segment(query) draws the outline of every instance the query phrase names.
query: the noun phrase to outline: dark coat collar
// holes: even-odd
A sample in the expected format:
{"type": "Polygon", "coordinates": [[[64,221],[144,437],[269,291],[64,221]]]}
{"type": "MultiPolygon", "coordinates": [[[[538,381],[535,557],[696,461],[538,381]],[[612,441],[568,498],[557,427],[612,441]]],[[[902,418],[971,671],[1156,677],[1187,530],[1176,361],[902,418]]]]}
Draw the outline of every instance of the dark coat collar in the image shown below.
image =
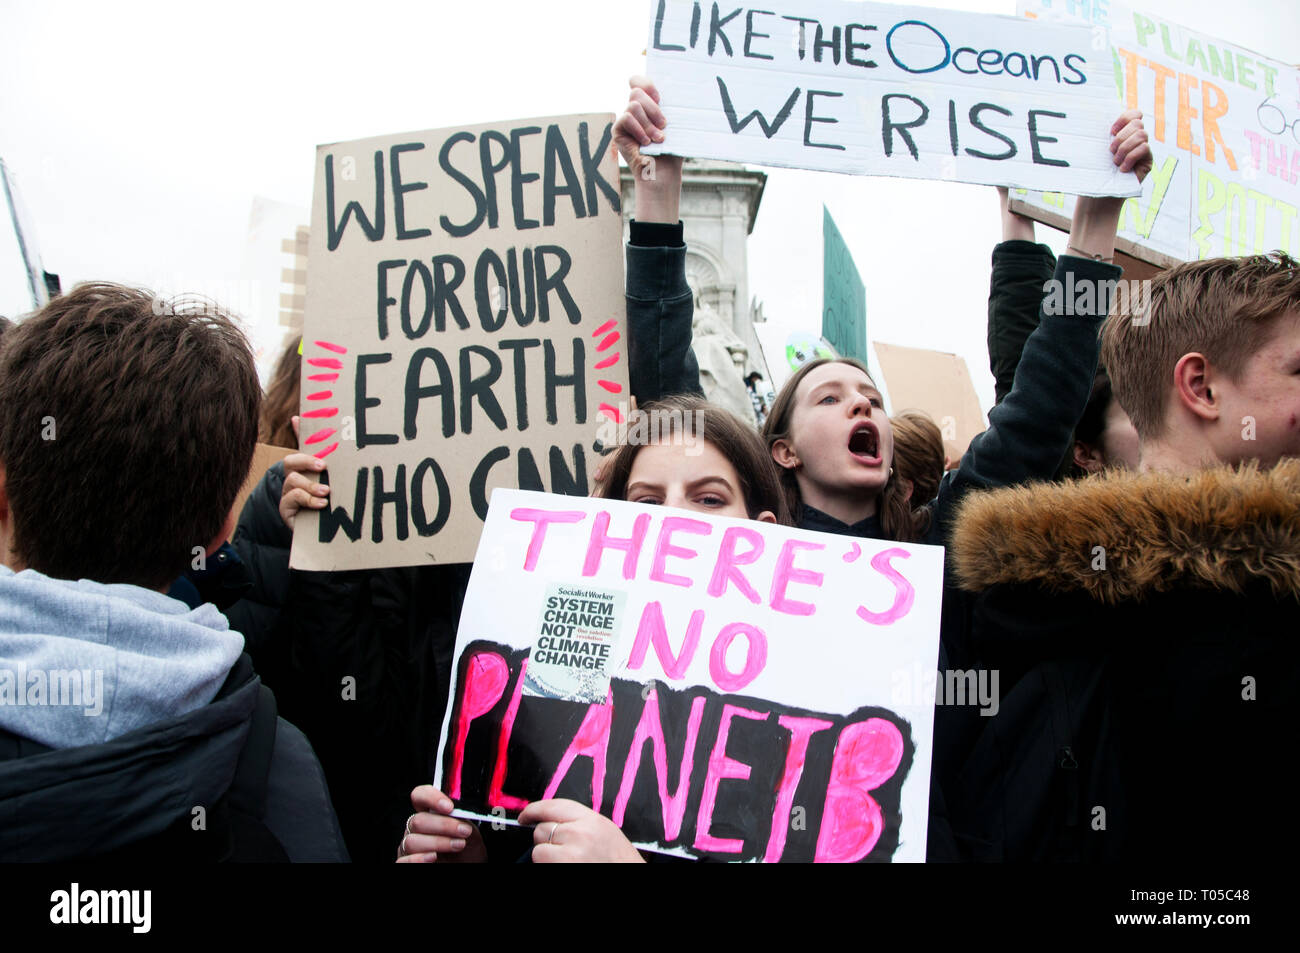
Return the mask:
{"type": "Polygon", "coordinates": [[[798,524],[799,528],[822,532],[861,538],[884,538],[884,532],[877,514],[851,525],[804,503],[801,507],[798,524]]]}

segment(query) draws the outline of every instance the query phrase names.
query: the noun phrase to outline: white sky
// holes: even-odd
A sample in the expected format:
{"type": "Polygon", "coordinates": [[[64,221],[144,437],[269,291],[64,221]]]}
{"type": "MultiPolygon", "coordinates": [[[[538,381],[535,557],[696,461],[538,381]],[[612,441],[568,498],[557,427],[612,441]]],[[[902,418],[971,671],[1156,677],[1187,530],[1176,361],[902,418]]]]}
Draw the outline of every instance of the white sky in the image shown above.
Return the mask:
{"type": "MultiPolygon", "coordinates": [[[[316,144],[409,130],[558,114],[622,110],[628,75],[643,71],[652,0],[479,0],[475,2],[227,2],[219,4],[0,0],[0,155],[17,177],[47,269],[60,274],[65,288],[82,279],[106,279],[159,287],[235,288],[240,282],[252,200],[256,195],[309,208],[316,144]]],[[[993,403],[985,340],[989,253],[1000,237],[995,194],[989,187],[772,170],[749,247],[750,286],[772,321],[789,330],[820,329],[822,203],[830,208],[866,283],[869,338],[953,351],[967,359],[983,407],[993,403]]],[[[1253,0],[1228,4],[1206,0],[1140,0],[1139,8],[1289,63],[1300,61],[1300,5],[1293,0],[1253,0]]],[[[1014,0],[948,0],[935,6],[1014,15],[1014,0]]],[[[1065,238],[1041,226],[1038,233],[1061,251],[1065,238]]],[[[0,314],[19,311],[6,296],[0,314]]]]}

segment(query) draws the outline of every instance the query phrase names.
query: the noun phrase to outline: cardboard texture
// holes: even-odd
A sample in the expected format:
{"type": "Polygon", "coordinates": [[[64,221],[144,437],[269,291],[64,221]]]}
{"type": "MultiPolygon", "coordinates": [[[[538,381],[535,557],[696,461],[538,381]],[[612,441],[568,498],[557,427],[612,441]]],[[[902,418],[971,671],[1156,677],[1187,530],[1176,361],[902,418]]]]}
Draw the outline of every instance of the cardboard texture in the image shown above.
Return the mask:
{"type": "Polygon", "coordinates": [[[943,435],[945,450],[950,462],[955,465],[967,448],[972,438],[987,427],[966,363],[960,356],[944,352],[873,342],[890,400],[890,414],[897,414],[907,410],[921,410],[932,417],[943,435]]]}
{"type": "Polygon", "coordinates": [[[586,115],[536,119],[379,137],[318,147],[309,250],[304,337],[302,447],[328,460],[329,509],[298,516],[290,565],[317,570],[463,562],[472,560],[492,488],[504,486],[586,495],[601,425],[615,426],[629,398],[618,170],[611,134],[613,115],[586,115]]]}

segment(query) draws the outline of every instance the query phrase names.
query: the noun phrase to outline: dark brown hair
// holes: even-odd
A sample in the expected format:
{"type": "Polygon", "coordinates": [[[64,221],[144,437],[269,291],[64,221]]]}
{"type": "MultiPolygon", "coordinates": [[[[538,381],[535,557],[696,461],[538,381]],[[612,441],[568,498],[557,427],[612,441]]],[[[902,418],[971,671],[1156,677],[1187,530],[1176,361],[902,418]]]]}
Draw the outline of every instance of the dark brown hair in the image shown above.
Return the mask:
{"type": "Polygon", "coordinates": [[[289,341],[276,367],[262,405],[258,431],[258,440],[263,443],[286,448],[296,448],[298,444],[292,425],[292,417],[298,413],[300,402],[300,385],[302,357],[300,351],[302,335],[298,334],[289,341]]]}
{"type": "Polygon", "coordinates": [[[160,300],[145,291],[107,283],[90,283],[57,298],[8,332],[0,345],[0,464],[4,465],[14,552],[25,565],[52,577],[164,588],[188,566],[195,547],[205,547],[218,535],[251,465],[261,391],[248,342],[234,321],[203,299],[160,300]]]}
{"type": "MultiPolygon", "coordinates": [[[[793,525],[774,464],[757,432],[726,409],[694,396],[684,395],[666,398],[648,405],[636,414],[658,414],[657,429],[661,439],[671,436],[680,428],[715,447],[736,469],[748,516],[755,520],[763,511],[771,511],[781,525],[793,525]]],[[[647,442],[638,440],[625,443],[610,457],[595,495],[610,499],[625,499],[628,481],[636,456],[647,442]]],[[[634,432],[635,417],[629,423],[629,433],[634,432]]]]}
{"type": "MultiPolygon", "coordinates": [[[[801,382],[813,370],[829,363],[842,363],[858,369],[872,381],[870,373],[860,361],[850,358],[812,360],[804,365],[789,378],[775,398],[762,431],[771,460],[771,450],[778,441],[791,439],[790,428],[792,423],[796,392],[801,382]]],[[[879,517],[886,538],[907,542],[917,540],[929,522],[929,514],[918,509],[914,513],[901,481],[890,476],[882,490],[878,506],[879,517]]],[[[801,518],[802,502],[795,471],[777,466],[788,507],[797,525],[801,518]]]]}
{"type": "Polygon", "coordinates": [[[1101,362],[1108,368],[1114,392],[1142,440],[1159,437],[1163,433],[1174,368],[1183,355],[1198,351],[1233,380],[1238,380],[1249,358],[1262,346],[1275,319],[1300,309],[1300,263],[1279,250],[1270,254],[1236,258],[1218,258],[1180,264],[1158,274],[1150,283],[1150,293],[1121,296],[1103,327],[1101,362]]]}

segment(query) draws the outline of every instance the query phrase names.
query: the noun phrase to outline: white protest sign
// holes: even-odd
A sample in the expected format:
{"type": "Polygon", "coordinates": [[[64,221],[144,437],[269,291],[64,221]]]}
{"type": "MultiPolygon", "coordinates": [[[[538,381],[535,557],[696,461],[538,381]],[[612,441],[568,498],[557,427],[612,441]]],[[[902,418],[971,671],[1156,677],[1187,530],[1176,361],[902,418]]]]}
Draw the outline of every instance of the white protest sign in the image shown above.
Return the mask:
{"type": "MultiPolygon", "coordinates": [[[[1101,36],[1107,36],[1113,61],[1113,84],[1123,92],[1125,106],[1142,110],[1153,157],[1153,169],[1144,182],[1141,196],[1125,203],[1120,221],[1117,248],[1162,267],[1181,261],[1264,253],[1278,248],[1300,256],[1300,68],[1266,58],[1217,37],[1191,31],[1151,13],[1117,2],[1084,4],[1023,0],[1017,6],[1028,18],[1060,18],[1081,12],[1101,36]]],[[[1061,228],[1073,213],[1073,198],[1059,194],[1012,195],[1025,201],[1032,215],[1061,228]]]]}
{"type": "Polygon", "coordinates": [[[290,563],[297,569],[324,570],[464,562],[472,558],[493,487],[516,486],[585,495],[599,435],[620,421],[629,395],[618,176],[609,114],[547,118],[393,135],[321,146],[317,153],[303,341],[301,447],[329,463],[330,505],[297,516],[290,563]]]}
{"type": "Polygon", "coordinates": [[[460,618],[452,692],[441,734],[436,782],[466,816],[509,823],[529,801],[570,797],[609,816],[637,846],[685,856],[735,860],[924,860],[943,564],[942,548],[837,536],[684,510],[508,490],[495,491],[460,618]]]}
{"type": "Polygon", "coordinates": [[[1016,17],[967,14],[929,8],[822,0],[789,0],[755,9],[690,0],[660,0],[652,6],[647,72],[659,90],[667,124],[664,143],[642,151],[828,171],[1063,190],[1082,195],[1137,195],[1137,176],[1116,171],[1109,149],[1109,129],[1122,110],[1115,90],[1108,51],[1083,27],[1034,23],[1016,17]]]}

